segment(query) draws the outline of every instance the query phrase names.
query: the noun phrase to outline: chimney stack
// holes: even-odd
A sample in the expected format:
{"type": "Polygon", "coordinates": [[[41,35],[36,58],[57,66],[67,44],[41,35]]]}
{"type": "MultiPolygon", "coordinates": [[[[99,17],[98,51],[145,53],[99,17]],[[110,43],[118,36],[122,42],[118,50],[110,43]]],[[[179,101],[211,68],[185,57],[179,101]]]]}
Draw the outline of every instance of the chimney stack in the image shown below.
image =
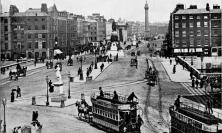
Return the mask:
{"type": "Polygon", "coordinates": [[[208,2],[206,5],[206,10],[209,11],[210,11],[210,7],[208,2]]]}
{"type": "Polygon", "coordinates": [[[41,12],[43,12],[48,13],[47,4],[46,3],[42,3],[41,8],[41,12]]]}

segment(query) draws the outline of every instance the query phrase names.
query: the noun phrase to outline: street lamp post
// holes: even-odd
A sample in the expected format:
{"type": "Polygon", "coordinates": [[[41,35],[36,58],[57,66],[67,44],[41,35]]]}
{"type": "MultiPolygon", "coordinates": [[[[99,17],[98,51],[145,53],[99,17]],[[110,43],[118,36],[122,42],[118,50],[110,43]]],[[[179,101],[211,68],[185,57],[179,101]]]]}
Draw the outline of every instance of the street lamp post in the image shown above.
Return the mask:
{"type": "Polygon", "coordinates": [[[6,99],[4,98],[3,97],[2,102],[4,110],[4,125],[3,123],[4,131],[3,129],[4,133],[6,133],[6,117],[5,119],[6,112],[5,108],[6,104],[6,99]]]}
{"type": "Polygon", "coordinates": [[[83,75],[82,64],[82,60],[83,62],[82,56],[80,57],[81,67],[80,80],[83,80],[83,75]]]}
{"type": "Polygon", "coordinates": [[[48,76],[46,76],[47,89],[47,94],[46,98],[47,96],[46,106],[50,105],[49,104],[49,100],[48,87],[48,76]]]}
{"type": "Polygon", "coordinates": [[[68,76],[69,80],[68,78],[69,83],[68,94],[68,99],[70,99],[71,98],[70,93],[70,73],[69,71],[68,76]]]}
{"type": "Polygon", "coordinates": [[[96,54],[96,49],[95,52],[95,65],[94,69],[97,69],[97,65],[96,54]]]}

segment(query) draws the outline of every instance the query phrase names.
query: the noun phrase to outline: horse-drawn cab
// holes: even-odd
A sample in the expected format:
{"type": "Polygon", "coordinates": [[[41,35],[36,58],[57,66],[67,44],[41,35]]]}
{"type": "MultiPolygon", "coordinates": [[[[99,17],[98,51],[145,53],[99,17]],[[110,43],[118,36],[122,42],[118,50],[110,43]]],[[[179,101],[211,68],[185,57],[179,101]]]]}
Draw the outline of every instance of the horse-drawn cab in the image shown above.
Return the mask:
{"type": "Polygon", "coordinates": [[[150,71],[147,75],[147,77],[148,85],[153,86],[157,83],[157,71],[150,71]]]}
{"type": "Polygon", "coordinates": [[[53,69],[53,61],[50,60],[49,63],[47,60],[46,65],[47,69],[53,69]]]}
{"type": "Polygon", "coordinates": [[[136,69],[138,64],[137,58],[132,58],[130,62],[130,66],[136,66],[136,69]]]}
{"type": "Polygon", "coordinates": [[[73,60],[70,58],[69,57],[67,64],[67,66],[73,66],[73,60]]]}
{"type": "Polygon", "coordinates": [[[27,68],[28,67],[23,67],[25,66],[21,67],[20,64],[17,64],[16,68],[17,74],[17,76],[26,76],[27,68]]]}
{"type": "Polygon", "coordinates": [[[115,95],[109,92],[104,92],[102,96],[98,94],[94,94],[91,96],[92,108],[92,123],[101,128],[106,130],[108,132],[130,133],[140,133],[140,128],[142,120],[140,116],[137,111],[138,111],[138,100],[135,100],[129,101],[127,97],[123,96],[118,96],[118,99],[113,100],[114,96],[115,95]]]}
{"type": "Polygon", "coordinates": [[[28,67],[24,67],[20,69],[17,69],[17,74],[19,77],[22,76],[26,76],[27,68],[28,67]]]}

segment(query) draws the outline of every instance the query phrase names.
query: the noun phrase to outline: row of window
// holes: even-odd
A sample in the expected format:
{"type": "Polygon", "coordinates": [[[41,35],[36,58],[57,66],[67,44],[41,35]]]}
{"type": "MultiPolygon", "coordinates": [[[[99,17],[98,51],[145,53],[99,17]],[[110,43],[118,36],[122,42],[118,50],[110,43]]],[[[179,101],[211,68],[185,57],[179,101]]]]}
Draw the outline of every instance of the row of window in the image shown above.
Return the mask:
{"type": "Polygon", "coordinates": [[[97,108],[94,107],[93,109],[93,113],[96,113],[97,114],[105,117],[108,118],[118,121],[118,115],[117,114],[112,112],[108,110],[107,111],[97,108]]]}
{"type": "Polygon", "coordinates": [[[40,30],[46,30],[46,26],[44,25],[41,26],[41,29],[40,29],[38,25],[36,25],[35,24],[34,29],[31,28],[33,27],[29,26],[28,25],[28,30],[40,30]]]}
{"type": "MultiPolygon", "coordinates": [[[[45,18],[37,19],[39,18],[34,18],[34,21],[38,22],[39,21],[43,21],[43,23],[46,19],[45,18]]],[[[29,19],[28,17],[27,21],[31,21],[30,17],[29,19]]]]}
{"type": "MultiPolygon", "coordinates": [[[[196,36],[200,36],[205,35],[203,36],[208,36],[209,32],[208,30],[204,30],[202,34],[201,31],[202,30],[197,30],[195,34],[196,36]]],[[[179,31],[175,31],[175,37],[181,37],[180,34],[180,32],[179,31]]],[[[182,31],[182,37],[187,37],[188,36],[186,31],[182,31]]],[[[189,33],[189,37],[190,35],[191,37],[194,36],[194,31],[189,31],[188,35],[189,33]]]]}
{"type": "Polygon", "coordinates": [[[201,40],[196,40],[196,44],[193,38],[192,38],[190,39],[188,40],[190,41],[182,40],[182,42],[179,42],[181,41],[176,39],[175,41],[175,45],[176,43],[175,47],[179,47],[181,43],[183,45],[181,46],[187,47],[189,45],[190,46],[194,46],[195,43],[197,46],[204,46],[202,45],[207,46],[209,46],[209,41],[210,40],[206,39],[202,42],[201,40]]]}
{"type": "MultiPolygon", "coordinates": [[[[197,19],[201,19],[202,16],[194,16],[192,15],[188,16],[182,15],[182,17],[178,16],[180,15],[175,15],[175,20],[178,20],[182,18],[184,20],[188,19],[189,17],[190,20],[197,19]]],[[[208,19],[209,18],[206,14],[205,16],[204,14],[203,19],[208,19]]]]}
{"type": "MultiPolygon", "coordinates": [[[[197,22],[195,26],[194,23],[195,22],[190,22],[189,25],[190,28],[193,28],[194,26],[199,27],[201,27],[201,22],[197,22]]],[[[181,27],[180,23],[175,23],[175,28],[177,28],[181,27]]],[[[185,23],[182,23],[182,28],[187,28],[187,25],[189,24],[185,23]]],[[[203,22],[203,26],[206,27],[208,27],[208,22],[203,22]]]]}
{"type": "Polygon", "coordinates": [[[36,42],[34,43],[34,47],[32,47],[32,42],[28,42],[28,47],[29,49],[34,48],[38,49],[45,48],[46,48],[46,42],[36,42]]]}
{"type": "Polygon", "coordinates": [[[28,39],[31,39],[32,37],[32,35],[33,35],[34,38],[46,38],[46,34],[34,34],[28,34],[28,39]]]}

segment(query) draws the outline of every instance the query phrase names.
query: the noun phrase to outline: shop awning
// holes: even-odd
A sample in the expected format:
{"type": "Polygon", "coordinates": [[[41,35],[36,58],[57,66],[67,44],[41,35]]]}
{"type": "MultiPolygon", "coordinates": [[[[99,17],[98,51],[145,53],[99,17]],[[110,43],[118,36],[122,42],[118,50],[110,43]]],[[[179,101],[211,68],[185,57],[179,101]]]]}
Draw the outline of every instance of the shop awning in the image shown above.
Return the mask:
{"type": "Polygon", "coordinates": [[[196,52],[202,52],[202,48],[196,48],[196,52]]]}
{"type": "Polygon", "coordinates": [[[63,52],[59,49],[55,49],[54,52],[54,56],[58,54],[62,54],[63,52]]]}

